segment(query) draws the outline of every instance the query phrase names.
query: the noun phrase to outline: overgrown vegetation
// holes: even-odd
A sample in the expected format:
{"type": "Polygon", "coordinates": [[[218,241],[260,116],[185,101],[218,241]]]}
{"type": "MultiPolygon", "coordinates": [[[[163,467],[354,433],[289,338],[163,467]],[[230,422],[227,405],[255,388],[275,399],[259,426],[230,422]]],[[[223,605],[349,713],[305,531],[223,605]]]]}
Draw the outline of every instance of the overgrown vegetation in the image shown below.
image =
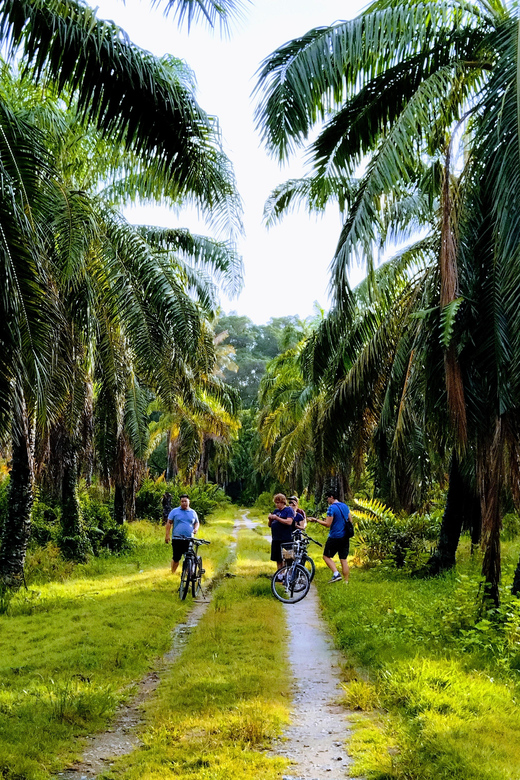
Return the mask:
{"type": "MultiPolygon", "coordinates": [[[[516,703],[520,690],[520,602],[504,588],[500,608],[483,606],[479,593],[484,585],[480,573],[481,560],[465,537],[456,570],[438,578],[414,579],[387,560],[374,568],[354,568],[348,589],[327,588],[325,571],[318,572],[317,581],[327,620],[346,659],[345,704],[363,714],[357,718],[350,750],[355,759],[354,773],[379,780],[454,778],[458,780],[500,780],[517,777],[520,770],[520,714],[516,703]]],[[[505,544],[505,577],[511,576],[520,548],[520,542],[505,544]]]]}
{"type": "Polygon", "coordinates": [[[189,496],[191,505],[196,511],[201,523],[205,523],[208,515],[219,506],[229,504],[230,500],[222,488],[215,484],[206,482],[201,480],[191,485],[182,484],[178,481],[168,482],[161,477],[155,480],[148,478],[144,480],[136,497],[136,514],[139,518],[157,522],[162,521],[162,498],[167,491],[171,494],[171,504],[172,508],[179,505],[179,497],[183,492],[189,496]]]}
{"type": "MultiPolygon", "coordinates": [[[[146,522],[139,522],[132,525],[133,550],[125,555],[94,558],[86,564],[75,565],[56,558],[54,548],[39,548],[29,556],[28,581],[33,582],[28,591],[20,590],[11,600],[8,614],[0,616],[0,776],[7,779],[41,780],[58,771],[78,753],[78,737],[103,728],[119,703],[131,694],[133,684],[145,674],[155,658],[170,647],[172,630],[176,623],[183,620],[189,607],[189,601],[181,603],[176,594],[176,580],[169,572],[170,549],[165,546],[162,528],[146,522]]],[[[223,512],[216,523],[204,529],[212,544],[205,549],[206,576],[211,577],[229,556],[231,517],[223,512]]]]}

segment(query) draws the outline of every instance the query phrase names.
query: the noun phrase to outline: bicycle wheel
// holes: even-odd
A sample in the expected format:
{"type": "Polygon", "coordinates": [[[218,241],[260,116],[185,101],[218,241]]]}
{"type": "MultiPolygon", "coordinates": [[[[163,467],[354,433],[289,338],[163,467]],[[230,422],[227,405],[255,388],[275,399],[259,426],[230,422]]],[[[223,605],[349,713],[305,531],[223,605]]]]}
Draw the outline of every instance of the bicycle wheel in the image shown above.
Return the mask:
{"type": "Polygon", "coordinates": [[[199,597],[202,593],[202,588],[201,581],[203,572],[202,563],[202,559],[199,555],[195,563],[194,561],[191,581],[192,591],[192,596],[195,598],[199,597]]]}
{"type": "Polygon", "coordinates": [[[299,564],[292,564],[281,567],[273,577],[271,583],[272,594],[280,601],[284,603],[295,603],[303,599],[308,593],[310,586],[310,577],[308,572],[304,567],[299,564]]]}
{"type": "Polygon", "coordinates": [[[315,574],[315,564],[312,558],[306,554],[305,554],[303,558],[302,563],[308,572],[311,583],[315,574]]]}
{"type": "Polygon", "coordinates": [[[181,600],[185,600],[188,592],[190,581],[190,575],[191,563],[185,556],[183,563],[180,583],[179,590],[179,596],[181,600]]]}

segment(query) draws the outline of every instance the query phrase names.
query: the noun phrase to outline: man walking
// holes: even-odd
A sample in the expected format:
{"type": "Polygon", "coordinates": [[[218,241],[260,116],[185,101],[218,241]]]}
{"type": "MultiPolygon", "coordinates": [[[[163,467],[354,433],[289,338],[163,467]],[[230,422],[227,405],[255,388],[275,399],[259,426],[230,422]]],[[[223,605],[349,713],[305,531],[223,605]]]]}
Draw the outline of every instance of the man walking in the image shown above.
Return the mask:
{"type": "MultiPolygon", "coordinates": [[[[199,522],[197,513],[190,506],[190,500],[186,493],[180,496],[180,506],[175,508],[169,513],[167,522],[165,528],[165,543],[169,544],[170,536],[173,527],[173,536],[191,537],[196,534],[199,528],[199,522]]],[[[171,569],[172,575],[177,570],[179,562],[182,556],[188,549],[188,539],[183,540],[172,538],[172,558],[171,569]]]]}
{"type": "Polygon", "coordinates": [[[349,574],[348,558],[350,537],[347,533],[347,522],[350,518],[350,511],[349,506],[338,500],[334,490],[330,490],[326,494],[328,505],[327,513],[325,519],[310,517],[306,518],[310,522],[314,522],[329,528],[329,533],[324,550],[323,559],[333,574],[328,583],[334,583],[344,581],[348,584],[349,574]],[[333,558],[338,553],[342,571],[342,576],[338,571],[333,558]]]}

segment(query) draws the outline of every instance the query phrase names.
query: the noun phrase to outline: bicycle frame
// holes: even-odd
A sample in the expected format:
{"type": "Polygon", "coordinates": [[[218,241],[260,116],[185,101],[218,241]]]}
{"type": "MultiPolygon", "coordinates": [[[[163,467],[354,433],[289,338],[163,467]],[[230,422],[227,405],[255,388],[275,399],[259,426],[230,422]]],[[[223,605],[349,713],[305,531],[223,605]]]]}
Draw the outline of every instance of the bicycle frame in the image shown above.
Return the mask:
{"type": "Polygon", "coordinates": [[[203,544],[211,544],[207,540],[181,536],[172,536],[172,539],[188,541],[188,547],[183,556],[183,561],[179,591],[179,596],[181,600],[185,599],[191,584],[192,594],[194,598],[202,592],[202,587],[201,582],[204,571],[202,567],[202,557],[197,555],[199,546],[203,544]]]}

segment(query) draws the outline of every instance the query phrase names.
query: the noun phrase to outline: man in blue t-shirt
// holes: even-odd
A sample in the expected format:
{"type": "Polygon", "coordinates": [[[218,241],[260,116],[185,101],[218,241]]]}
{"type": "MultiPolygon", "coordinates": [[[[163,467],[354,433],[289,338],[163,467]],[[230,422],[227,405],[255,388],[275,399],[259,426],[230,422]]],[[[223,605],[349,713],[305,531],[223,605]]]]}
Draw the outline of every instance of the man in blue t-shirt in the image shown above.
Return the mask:
{"type": "Polygon", "coordinates": [[[346,527],[350,514],[349,506],[338,500],[335,491],[331,490],[326,493],[328,505],[327,513],[325,519],[310,517],[306,518],[310,522],[315,522],[330,529],[324,550],[323,559],[333,575],[328,583],[334,583],[344,581],[348,584],[349,574],[348,557],[350,540],[346,527]],[[338,571],[333,558],[335,554],[339,556],[343,577],[338,571]]]}
{"type": "MultiPolygon", "coordinates": [[[[191,537],[199,530],[199,522],[197,514],[194,510],[190,508],[190,498],[185,494],[180,495],[180,506],[175,508],[169,513],[167,522],[165,528],[165,543],[169,543],[170,539],[170,535],[173,525],[173,532],[172,536],[178,536],[191,537]]],[[[188,541],[184,540],[172,539],[172,555],[171,571],[173,574],[177,570],[179,562],[183,554],[188,548],[188,541]]]]}

